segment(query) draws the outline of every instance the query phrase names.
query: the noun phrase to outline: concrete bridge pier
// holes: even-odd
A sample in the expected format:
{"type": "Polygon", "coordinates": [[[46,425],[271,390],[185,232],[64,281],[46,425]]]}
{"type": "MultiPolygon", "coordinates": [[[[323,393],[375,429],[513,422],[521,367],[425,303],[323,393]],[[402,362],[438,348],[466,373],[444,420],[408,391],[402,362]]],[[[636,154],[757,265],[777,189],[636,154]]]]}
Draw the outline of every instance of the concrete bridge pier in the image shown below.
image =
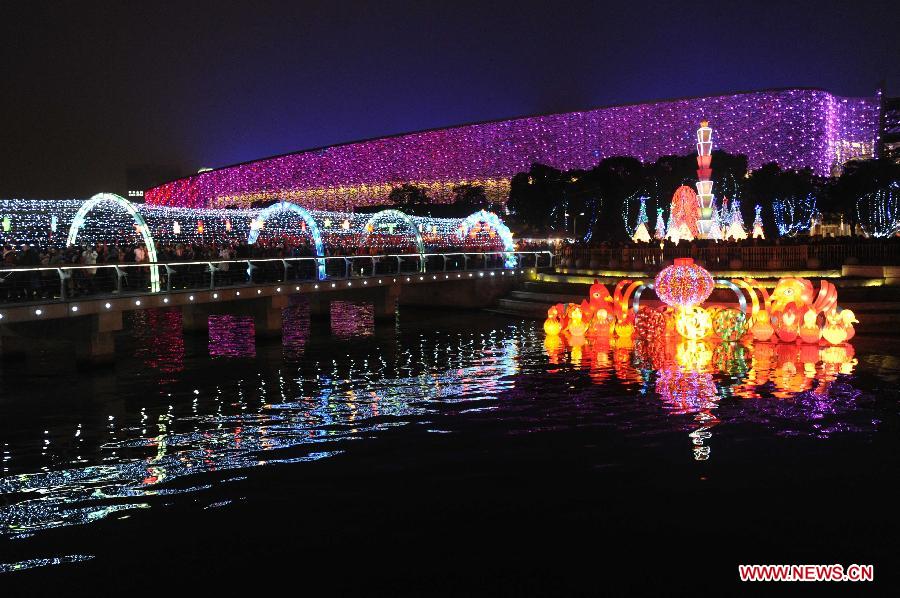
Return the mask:
{"type": "Polygon", "coordinates": [[[61,339],[73,345],[77,363],[82,366],[112,365],[115,355],[115,333],[123,329],[122,311],[110,311],[63,319],[25,322],[3,326],[1,331],[0,349],[5,360],[26,357],[29,352],[36,350],[39,341],[45,339],[61,339]]]}
{"type": "Polygon", "coordinates": [[[309,306],[309,312],[311,321],[330,321],[331,317],[331,298],[325,294],[319,294],[315,295],[307,295],[306,299],[309,306]]]}
{"type": "Polygon", "coordinates": [[[182,329],[185,334],[197,334],[199,335],[208,334],[209,327],[208,320],[210,314],[216,312],[211,312],[208,305],[204,304],[198,305],[185,305],[181,307],[182,319],[182,329]]]}
{"type": "Polygon", "coordinates": [[[251,314],[254,319],[255,334],[257,339],[264,338],[281,338],[282,334],[283,320],[283,311],[289,304],[289,297],[284,295],[277,295],[258,299],[248,302],[251,314]]]}
{"type": "Polygon", "coordinates": [[[395,285],[378,288],[373,298],[374,318],[377,323],[391,323],[395,322],[401,291],[400,286],[395,285]]]}

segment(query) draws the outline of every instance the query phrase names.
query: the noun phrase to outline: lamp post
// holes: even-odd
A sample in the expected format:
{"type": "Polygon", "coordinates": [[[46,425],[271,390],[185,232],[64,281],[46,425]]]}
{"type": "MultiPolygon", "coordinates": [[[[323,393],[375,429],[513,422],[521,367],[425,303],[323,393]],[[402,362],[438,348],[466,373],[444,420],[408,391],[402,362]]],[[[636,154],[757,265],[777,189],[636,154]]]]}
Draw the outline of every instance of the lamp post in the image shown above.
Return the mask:
{"type": "MultiPolygon", "coordinates": [[[[573,221],[573,236],[577,238],[577,219],[579,216],[583,216],[586,214],[583,212],[580,213],[572,215],[573,221]]],[[[570,216],[570,214],[566,213],[565,215],[566,217],[570,216]]]]}

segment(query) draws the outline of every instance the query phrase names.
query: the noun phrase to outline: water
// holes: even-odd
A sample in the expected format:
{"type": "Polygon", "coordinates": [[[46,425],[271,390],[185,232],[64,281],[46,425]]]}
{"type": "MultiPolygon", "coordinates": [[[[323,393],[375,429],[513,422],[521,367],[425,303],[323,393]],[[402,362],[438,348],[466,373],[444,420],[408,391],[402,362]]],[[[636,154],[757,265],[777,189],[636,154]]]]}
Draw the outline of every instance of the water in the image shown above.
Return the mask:
{"type": "Polygon", "coordinates": [[[647,575],[644,564],[663,563],[669,582],[691,586],[734,577],[741,562],[876,563],[876,579],[888,570],[897,470],[897,342],[855,339],[854,346],[823,350],[796,345],[597,342],[576,348],[546,340],[539,323],[476,312],[403,312],[397,326],[375,326],[370,305],[336,302],[331,324],[311,323],[305,304],[287,310],[282,344],[255,343],[252,318],[212,316],[208,339],[181,335],[179,311],[137,311],[120,339],[116,369],[85,374],[75,371],[63,346],[48,345],[39,359],[0,368],[0,572],[0,582],[46,588],[105,576],[125,585],[143,577],[149,564],[174,579],[202,568],[208,589],[235,570],[281,578],[298,566],[316,586],[326,580],[317,574],[345,559],[341,575],[326,578],[329,589],[402,587],[430,593],[437,589],[550,591],[605,587],[626,589],[647,575]],[[596,576],[597,558],[609,565],[609,572],[596,576]],[[490,563],[510,562],[501,573],[490,563]]]}

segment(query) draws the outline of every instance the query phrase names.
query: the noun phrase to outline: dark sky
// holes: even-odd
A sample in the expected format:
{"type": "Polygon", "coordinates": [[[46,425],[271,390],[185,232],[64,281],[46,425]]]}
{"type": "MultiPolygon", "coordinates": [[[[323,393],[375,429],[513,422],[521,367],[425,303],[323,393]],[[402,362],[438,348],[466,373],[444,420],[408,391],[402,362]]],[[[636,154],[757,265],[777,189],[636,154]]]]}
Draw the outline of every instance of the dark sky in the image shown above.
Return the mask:
{"type": "Polygon", "coordinates": [[[223,165],[305,148],[399,132],[522,115],[665,98],[787,86],[819,86],[843,95],[872,95],[882,78],[887,80],[889,95],[900,95],[900,2],[845,1],[643,2],[420,1],[226,2],[3,1],[0,7],[0,57],[2,129],[0,136],[0,197],[76,197],[123,187],[126,166],[133,164],[178,164],[187,169],[223,165]]]}

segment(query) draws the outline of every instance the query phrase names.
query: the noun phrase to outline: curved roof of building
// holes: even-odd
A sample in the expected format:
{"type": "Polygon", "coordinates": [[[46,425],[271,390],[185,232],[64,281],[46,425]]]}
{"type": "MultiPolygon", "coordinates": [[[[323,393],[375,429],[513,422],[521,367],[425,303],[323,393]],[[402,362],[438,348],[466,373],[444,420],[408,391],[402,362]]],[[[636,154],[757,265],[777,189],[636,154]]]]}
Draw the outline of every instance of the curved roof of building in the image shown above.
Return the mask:
{"type": "Polygon", "coordinates": [[[604,157],[623,154],[650,161],[664,155],[689,153],[693,150],[695,129],[701,119],[708,119],[714,130],[714,147],[747,155],[751,169],[773,160],[785,168],[810,168],[818,174],[828,175],[835,163],[872,149],[878,134],[879,98],[843,98],[815,88],[789,88],[611,106],[582,111],[532,116],[447,127],[340,144],[270,157],[211,170],[150,189],[144,196],[149,203],[183,206],[245,205],[254,201],[286,198],[315,208],[342,209],[382,201],[393,185],[408,183],[447,187],[466,182],[501,186],[508,178],[538,162],[563,169],[591,167],[604,157]]]}

